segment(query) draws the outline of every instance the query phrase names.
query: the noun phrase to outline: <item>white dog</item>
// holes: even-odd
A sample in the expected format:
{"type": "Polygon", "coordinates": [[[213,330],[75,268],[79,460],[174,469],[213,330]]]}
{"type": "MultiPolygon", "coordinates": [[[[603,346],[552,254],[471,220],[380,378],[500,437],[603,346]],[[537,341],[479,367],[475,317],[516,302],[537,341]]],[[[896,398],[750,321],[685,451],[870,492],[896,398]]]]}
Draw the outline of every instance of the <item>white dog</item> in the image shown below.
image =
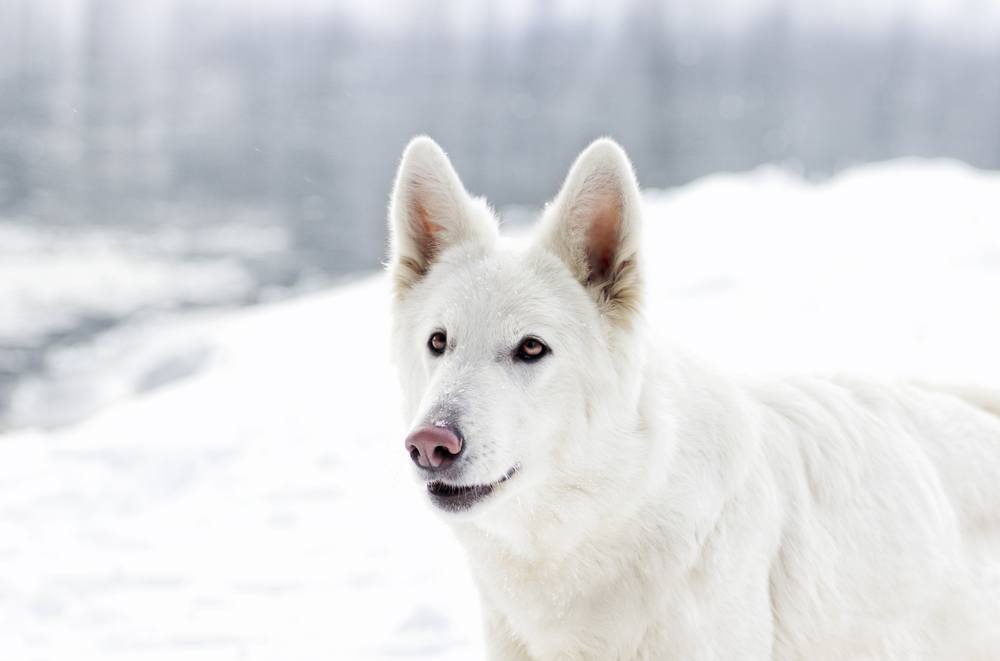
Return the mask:
{"type": "Polygon", "coordinates": [[[534,240],[522,249],[500,244],[496,220],[486,202],[468,195],[444,153],[431,139],[420,137],[406,147],[389,208],[392,240],[390,271],[395,292],[393,342],[411,428],[405,443],[431,501],[452,524],[468,555],[481,594],[490,659],[510,660],[589,659],[1000,659],[1000,405],[992,396],[970,397],[914,386],[886,386],[816,378],[749,384],[735,382],[650,341],[644,332],[640,194],[630,163],[617,143],[598,139],[579,156],[556,199],[547,206],[534,240]]]}

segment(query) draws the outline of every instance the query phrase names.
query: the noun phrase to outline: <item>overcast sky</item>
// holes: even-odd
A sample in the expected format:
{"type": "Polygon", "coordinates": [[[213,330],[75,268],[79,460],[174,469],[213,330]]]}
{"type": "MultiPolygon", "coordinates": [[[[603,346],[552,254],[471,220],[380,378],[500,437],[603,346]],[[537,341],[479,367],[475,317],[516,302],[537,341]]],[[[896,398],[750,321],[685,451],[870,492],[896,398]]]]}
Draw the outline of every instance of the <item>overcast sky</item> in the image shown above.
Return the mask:
{"type": "MultiPolygon", "coordinates": [[[[947,37],[970,44],[1000,37],[1000,0],[669,0],[658,4],[664,19],[687,25],[692,29],[737,30],[749,22],[780,7],[792,22],[853,30],[880,30],[905,24],[920,30],[935,31],[947,37]]],[[[457,30],[471,30],[481,27],[499,28],[519,25],[541,15],[572,20],[602,19],[612,26],[617,18],[631,11],[637,2],[652,3],[656,0],[633,0],[615,3],[599,3],[582,0],[507,0],[501,3],[482,0],[388,0],[375,2],[370,0],[143,0],[145,24],[153,30],[174,6],[181,4],[202,6],[207,15],[230,12],[267,14],[340,13],[351,17],[371,28],[394,30],[404,29],[414,20],[437,20],[457,30]]],[[[27,3],[33,10],[59,16],[70,24],[82,5],[97,0],[40,0],[35,3],[27,3]]],[[[26,3],[0,0],[0,20],[12,18],[11,14],[24,9],[26,3]]],[[[101,0],[113,5],[122,0],[101,0]]]]}
{"type": "MultiPolygon", "coordinates": [[[[1000,0],[674,0],[660,3],[662,12],[668,20],[687,23],[693,28],[738,29],[748,22],[780,7],[794,21],[855,30],[879,30],[905,22],[918,29],[933,30],[960,40],[993,38],[1000,34],[1000,0]]],[[[483,25],[515,25],[542,13],[570,19],[601,18],[611,22],[631,9],[637,2],[599,3],[582,0],[508,0],[502,3],[471,0],[396,0],[381,2],[361,0],[218,0],[187,0],[216,6],[225,5],[244,12],[251,5],[255,10],[268,12],[337,11],[356,17],[372,27],[402,29],[417,14],[439,13],[441,20],[457,28],[468,29],[483,25]],[[488,12],[489,22],[483,22],[488,12]]]]}

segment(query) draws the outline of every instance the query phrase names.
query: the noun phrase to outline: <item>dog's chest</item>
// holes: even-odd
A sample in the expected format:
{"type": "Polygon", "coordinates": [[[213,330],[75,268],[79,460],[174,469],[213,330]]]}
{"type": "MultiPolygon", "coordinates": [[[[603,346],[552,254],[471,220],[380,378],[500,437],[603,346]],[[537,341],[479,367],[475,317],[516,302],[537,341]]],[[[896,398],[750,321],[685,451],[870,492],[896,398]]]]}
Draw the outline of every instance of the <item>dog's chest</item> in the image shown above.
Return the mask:
{"type": "Polygon", "coordinates": [[[570,561],[560,566],[526,568],[500,562],[477,576],[488,617],[499,617],[518,642],[527,648],[535,658],[600,659],[643,659],[666,658],[662,655],[686,638],[682,613],[670,612],[669,604],[655,596],[666,588],[666,577],[614,572],[570,561]],[[663,633],[671,630],[670,641],[663,633]]]}

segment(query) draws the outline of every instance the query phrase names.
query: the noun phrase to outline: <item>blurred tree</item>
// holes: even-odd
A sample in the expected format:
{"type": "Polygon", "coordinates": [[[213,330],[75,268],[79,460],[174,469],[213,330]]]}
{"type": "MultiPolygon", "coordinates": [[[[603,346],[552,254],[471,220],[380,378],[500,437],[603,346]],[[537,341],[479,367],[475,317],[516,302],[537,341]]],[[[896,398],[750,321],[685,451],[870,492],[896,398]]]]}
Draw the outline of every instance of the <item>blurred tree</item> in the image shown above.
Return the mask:
{"type": "Polygon", "coordinates": [[[1000,168],[1000,42],[966,44],[904,17],[887,30],[864,30],[797,21],[792,3],[779,1],[740,23],[684,21],[682,4],[638,0],[594,13],[550,0],[528,5],[519,19],[492,3],[478,10],[444,0],[409,4],[396,23],[365,24],[353,10],[213,3],[202,0],[66,0],[56,3],[9,0],[0,4],[0,216],[26,215],[47,223],[216,223],[249,217],[286,226],[294,237],[288,268],[337,273],[375,267],[384,252],[385,205],[399,151],[414,133],[430,133],[449,151],[469,187],[498,205],[539,205],[553,194],[576,152],[599,134],[623,140],[649,188],[676,185],[715,171],[744,169],[768,162],[796,163],[809,174],[827,174],[854,162],[908,155],[957,157],[979,167],[1000,168]]]}

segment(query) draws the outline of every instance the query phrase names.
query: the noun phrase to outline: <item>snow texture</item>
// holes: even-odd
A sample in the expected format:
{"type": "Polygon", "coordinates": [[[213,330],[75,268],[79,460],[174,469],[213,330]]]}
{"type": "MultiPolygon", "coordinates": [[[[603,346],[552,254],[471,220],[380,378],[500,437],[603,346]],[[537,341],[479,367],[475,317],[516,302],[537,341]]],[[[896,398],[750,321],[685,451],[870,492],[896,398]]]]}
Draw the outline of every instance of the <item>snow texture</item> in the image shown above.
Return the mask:
{"type": "MultiPolygon", "coordinates": [[[[0,655],[5,659],[172,661],[244,659],[263,660],[473,659],[482,657],[476,599],[460,548],[428,508],[408,469],[396,383],[387,359],[387,287],[381,275],[330,291],[237,312],[202,315],[95,349],[91,388],[113,390],[97,412],[70,426],[24,429],[0,437],[0,655]]],[[[818,185],[769,167],[742,175],[716,175],[674,191],[648,194],[646,245],[651,285],[651,321],[666,335],[715,362],[745,371],[838,370],[874,376],[914,376],[937,381],[1000,385],[1000,174],[979,172],[950,161],[899,161],[857,168],[818,185]]]]}

